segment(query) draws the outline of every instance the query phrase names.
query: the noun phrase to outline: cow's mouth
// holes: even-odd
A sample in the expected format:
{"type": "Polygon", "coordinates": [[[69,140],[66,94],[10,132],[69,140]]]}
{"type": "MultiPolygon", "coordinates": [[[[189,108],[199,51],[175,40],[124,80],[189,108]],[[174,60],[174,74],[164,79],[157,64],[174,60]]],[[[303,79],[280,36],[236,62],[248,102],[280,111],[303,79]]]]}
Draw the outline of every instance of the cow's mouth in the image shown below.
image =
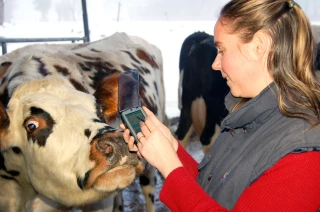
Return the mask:
{"type": "Polygon", "coordinates": [[[78,178],[77,183],[78,181],[78,186],[83,190],[90,189],[92,188],[101,192],[112,192],[121,190],[128,186],[133,182],[137,175],[139,175],[144,169],[144,165],[141,161],[137,166],[127,165],[118,166],[107,171],[95,177],[92,171],[93,170],[88,171],[85,176],[84,178],[78,178]]]}
{"type": "Polygon", "coordinates": [[[105,192],[110,192],[120,190],[130,185],[134,181],[135,177],[141,173],[144,169],[144,164],[138,157],[136,153],[129,152],[127,145],[124,141],[120,132],[116,132],[114,133],[110,133],[107,135],[94,140],[91,144],[90,160],[94,161],[95,166],[84,175],[86,176],[78,177],[78,186],[82,189],[88,189],[93,188],[100,191],[105,192]]]}

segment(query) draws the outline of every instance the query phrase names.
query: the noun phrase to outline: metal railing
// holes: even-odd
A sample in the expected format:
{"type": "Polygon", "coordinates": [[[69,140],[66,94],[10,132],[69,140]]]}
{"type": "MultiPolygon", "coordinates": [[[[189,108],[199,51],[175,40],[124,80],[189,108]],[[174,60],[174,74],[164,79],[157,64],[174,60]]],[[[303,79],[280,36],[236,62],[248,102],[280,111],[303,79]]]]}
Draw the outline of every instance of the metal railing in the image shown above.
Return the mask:
{"type": "Polygon", "coordinates": [[[15,43],[34,42],[53,42],[70,41],[73,43],[77,41],[89,42],[90,41],[89,28],[87,11],[86,0],[81,0],[82,4],[83,21],[84,33],[84,37],[66,37],[46,38],[8,38],[0,37],[0,41],[2,49],[2,54],[6,54],[7,52],[7,43],[15,43]]]}

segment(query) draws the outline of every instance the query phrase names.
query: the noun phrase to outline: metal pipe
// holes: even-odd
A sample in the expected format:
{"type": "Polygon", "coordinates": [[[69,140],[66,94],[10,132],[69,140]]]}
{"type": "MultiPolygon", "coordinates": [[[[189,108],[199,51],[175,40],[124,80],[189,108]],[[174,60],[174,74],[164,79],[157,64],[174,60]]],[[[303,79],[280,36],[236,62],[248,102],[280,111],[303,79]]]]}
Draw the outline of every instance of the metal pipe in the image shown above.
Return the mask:
{"type": "Polygon", "coordinates": [[[90,42],[90,34],[88,20],[87,8],[86,4],[86,0],[82,0],[82,7],[83,17],[84,33],[85,34],[84,38],[84,42],[90,42]]]}

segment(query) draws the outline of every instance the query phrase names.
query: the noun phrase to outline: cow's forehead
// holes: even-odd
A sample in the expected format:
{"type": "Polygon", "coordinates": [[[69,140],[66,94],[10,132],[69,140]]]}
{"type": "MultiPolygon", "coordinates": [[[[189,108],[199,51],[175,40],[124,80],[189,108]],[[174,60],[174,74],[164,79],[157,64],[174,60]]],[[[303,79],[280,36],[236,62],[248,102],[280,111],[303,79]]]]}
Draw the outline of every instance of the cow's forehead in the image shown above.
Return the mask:
{"type": "MultiPolygon", "coordinates": [[[[49,114],[52,119],[58,124],[56,127],[69,129],[68,123],[77,123],[78,128],[73,128],[73,130],[84,131],[86,126],[92,126],[93,119],[98,119],[96,112],[96,106],[95,99],[92,95],[78,91],[71,87],[67,80],[57,77],[49,77],[34,81],[30,83],[21,84],[15,91],[8,106],[8,112],[11,122],[11,129],[18,127],[21,128],[24,121],[31,115],[31,108],[37,108],[42,110],[49,114]]],[[[99,122],[94,124],[99,127],[99,122]]],[[[102,128],[104,124],[100,124],[102,128]]]]}
{"type": "MultiPolygon", "coordinates": [[[[64,78],[59,76],[48,76],[46,77],[38,80],[34,80],[22,79],[23,81],[24,82],[20,83],[14,93],[13,93],[11,98],[20,98],[18,97],[23,96],[27,93],[33,92],[37,92],[41,93],[46,92],[54,95],[59,93],[63,95],[62,96],[60,95],[56,97],[60,98],[66,95],[73,90],[74,90],[74,88],[70,82],[64,78]]],[[[79,95],[81,95],[82,92],[79,92],[79,95]]]]}
{"type": "Polygon", "coordinates": [[[60,102],[66,104],[80,104],[84,105],[88,107],[95,107],[95,98],[93,95],[76,90],[70,83],[69,81],[65,79],[58,76],[51,76],[38,80],[33,80],[29,82],[25,83],[19,85],[13,94],[11,99],[20,99],[24,104],[28,104],[28,102],[33,102],[42,101],[42,104],[48,104],[56,102],[57,105],[60,102]]]}

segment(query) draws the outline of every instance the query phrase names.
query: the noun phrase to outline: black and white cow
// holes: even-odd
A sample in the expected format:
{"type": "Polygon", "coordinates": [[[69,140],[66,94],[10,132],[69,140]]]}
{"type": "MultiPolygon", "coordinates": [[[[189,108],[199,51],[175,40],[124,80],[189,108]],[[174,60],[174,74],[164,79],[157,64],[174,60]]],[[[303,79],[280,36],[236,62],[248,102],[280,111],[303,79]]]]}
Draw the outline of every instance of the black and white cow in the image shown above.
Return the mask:
{"type": "Polygon", "coordinates": [[[317,47],[316,45],[317,50],[316,61],[315,67],[318,72],[320,71],[320,43],[317,43],[317,47]]]}
{"type": "Polygon", "coordinates": [[[316,71],[316,76],[320,77],[320,48],[320,26],[318,25],[313,25],[311,26],[313,31],[313,32],[315,39],[315,40],[317,44],[316,43],[316,48],[317,52],[315,65],[316,71]]]}
{"type": "Polygon", "coordinates": [[[180,56],[180,79],[181,83],[179,87],[179,99],[181,99],[181,110],[178,128],[176,131],[177,138],[181,141],[183,146],[187,146],[190,137],[193,131],[200,135],[200,139],[206,153],[215,139],[215,134],[218,134],[219,130],[219,126],[222,120],[227,114],[224,104],[224,96],[228,93],[229,89],[226,83],[225,79],[223,79],[220,72],[212,70],[211,66],[217,54],[217,50],[213,43],[213,36],[210,35],[204,32],[195,32],[186,38],[182,45],[180,56]]]}
{"type": "Polygon", "coordinates": [[[117,77],[119,73],[131,69],[138,69],[140,76],[140,94],[144,104],[153,111],[162,122],[166,123],[165,106],[165,96],[163,82],[162,55],[158,48],[139,37],[129,36],[124,33],[116,33],[111,36],[96,42],[81,44],[56,51],[45,50],[35,51],[30,54],[19,55],[11,60],[2,62],[6,64],[0,86],[0,97],[5,106],[0,105],[0,211],[45,211],[44,207],[50,208],[50,211],[69,211],[73,206],[90,211],[112,210],[110,198],[128,186],[139,176],[143,191],[146,197],[147,211],[154,211],[153,199],[155,190],[154,171],[147,170],[148,175],[140,174],[144,169],[144,164],[138,159],[136,154],[130,152],[122,138],[122,132],[118,130],[119,120],[117,116],[118,88],[117,77]],[[36,200],[34,199],[38,194],[42,195],[36,200]],[[97,200],[100,205],[95,207],[97,200]]]}

